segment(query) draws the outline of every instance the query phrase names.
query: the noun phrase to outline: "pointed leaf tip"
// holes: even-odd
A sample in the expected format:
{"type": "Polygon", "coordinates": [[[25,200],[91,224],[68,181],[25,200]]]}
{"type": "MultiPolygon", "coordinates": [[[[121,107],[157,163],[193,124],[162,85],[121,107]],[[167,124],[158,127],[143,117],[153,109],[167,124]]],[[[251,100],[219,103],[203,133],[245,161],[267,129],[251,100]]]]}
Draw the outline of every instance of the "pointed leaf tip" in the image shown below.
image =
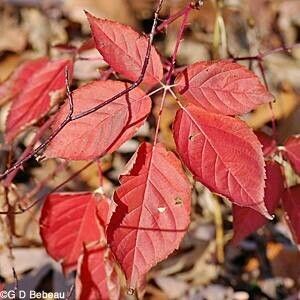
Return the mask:
{"type": "MultiPolygon", "coordinates": [[[[255,231],[268,222],[267,221],[264,215],[251,208],[233,205],[232,209],[233,215],[233,223],[234,235],[232,241],[233,244],[236,244],[247,236],[255,231]]],[[[284,190],[284,181],[282,173],[281,166],[277,163],[273,161],[266,161],[266,181],[265,194],[264,201],[267,207],[269,213],[272,214],[272,218],[274,218],[273,214],[277,208],[279,204],[282,194],[284,190]]]]}
{"type": "Polygon", "coordinates": [[[140,287],[145,275],[153,266],[173,252],[179,245],[188,227],[190,219],[191,186],[183,170],[180,162],[176,156],[159,144],[154,147],[147,143],[142,143],[129,164],[126,174],[120,177],[121,185],[115,192],[114,199],[118,206],[108,227],[108,241],[114,254],[125,272],[131,291],[140,287]],[[175,200],[180,197],[183,205],[178,205],[175,200]],[[157,209],[162,207],[166,208],[161,212],[157,209]]]}
{"type": "MultiPolygon", "coordinates": [[[[63,268],[65,273],[75,269],[78,258],[83,250],[83,244],[88,244],[92,242],[100,240],[104,238],[103,229],[98,220],[97,213],[97,199],[92,193],[84,192],[76,193],[57,193],[49,195],[46,200],[43,207],[40,219],[40,233],[46,249],[50,256],[56,260],[62,262],[63,268]]],[[[106,219],[103,213],[101,218],[106,219]]],[[[106,212],[108,215],[109,211],[107,208],[106,212]]]]}
{"type": "Polygon", "coordinates": [[[208,187],[211,191],[229,198],[232,202],[240,206],[250,207],[258,211],[268,218],[271,218],[264,204],[265,166],[261,145],[252,130],[242,121],[238,119],[209,112],[193,105],[190,105],[178,111],[176,115],[173,127],[173,133],[178,153],[184,163],[194,176],[198,180],[208,187]]]}
{"type": "MultiPolygon", "coordinates": [[[[97,49],[103,57],[106,62],[115,70],[130,80],[135,81],[140,77],[142,68],[144,63],[148,46],[148,39],[144,36],[133,30],[131,27],[114,21],[97,18],[88,13],[87,15],[95,45],[97,49]]],[[[155,48],[151,45],[151,50],[150,57],[146,71],[144,75],[143,82],[151,86],[159,83],[163,76],[163,66],[159,56],[155,48]]]]}

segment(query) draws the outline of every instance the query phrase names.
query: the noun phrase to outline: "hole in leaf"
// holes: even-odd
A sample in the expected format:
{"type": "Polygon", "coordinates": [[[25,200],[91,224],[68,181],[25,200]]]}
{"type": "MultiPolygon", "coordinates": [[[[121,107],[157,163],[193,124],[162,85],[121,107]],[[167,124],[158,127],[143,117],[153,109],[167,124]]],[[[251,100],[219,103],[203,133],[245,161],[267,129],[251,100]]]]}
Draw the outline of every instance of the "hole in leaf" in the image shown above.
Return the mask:
{"type": "Polygon", "coordinates": [[[158,211],[161,213],[165,212],[166,208],[167,207],[158,207],[158,211]]]}

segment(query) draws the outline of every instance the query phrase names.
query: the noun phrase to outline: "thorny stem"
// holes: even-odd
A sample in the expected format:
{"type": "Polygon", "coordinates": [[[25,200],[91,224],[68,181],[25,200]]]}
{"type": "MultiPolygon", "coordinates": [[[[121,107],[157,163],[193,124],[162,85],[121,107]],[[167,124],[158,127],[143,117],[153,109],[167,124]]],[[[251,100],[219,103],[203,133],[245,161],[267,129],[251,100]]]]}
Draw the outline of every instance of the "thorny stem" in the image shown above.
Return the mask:
{"type": "MultiPolygon", "coordinates": [[[[34,137],[32,141],[27,147],[18,160],[18,162],[20,161],[29,154],[34,146],[39,140],[43,135],[47,129],[48,129],[51,124],[53,120],[53,118],[49,118],[42,126],[39,130],[34,137]]],[[[10,185],[17,173],[19,168],[21,167],[21,165],[18,167],[6,177],[3,184],[7,187],[10,185]]]]}
{"type": "Polygon", "coordinates": [[[188,4],[182,11],[182,13],[178,16],[183,16],[183,19],[178,33],[175,46],[171,59],[170,67],[166,76],[166,84],[163,84],[164,91],[163,94],[160,106],[156,127],[154,139],[154,145],[156,145],[157,144],[158,136],[160,125],[162,113],[166,97],[166,94],[167,90],[171,91],[171,87],[170,85],[172,76],[176,61],[176,57],[178,52],[180,43],[182,38],[185,27],[186,26],[189,14],[192,9],[192,8],[191,4],[188,4]]]}
{"type": "Polygon", "coordinates": [[[157,25],[159,12],[160,12],[164,0],[159,0],[154,16],[152,28],[148,38],[148,43],[145,57],[141,71],[140,75],[137,80],[133,82],[130,86],[114,96],[108,99],[102,103],[88,110],[73,116],[73,111],[74,111],[72,94],[69,88],[68,76],[66,76],[67,92],[67,96],[69,104],[70,109],[68,114],[64,120],[40,146],[20,160],[10,168],[0,175],[0,179],[2,179],[12,172],[18,168],[25,162],[33,156],[37,154],[47,146],[67,124],[75,120],[77,120],[90,114],[95,112],[126,94],[133,90],[141,84],[144,78],[146,71],[148,65],[150,60],[151,49],[157,25]]]}
{"type": "MultiPolygon", "coordinates": [[[[142,83],[150,58],[151,47],[156,29],[158,19],[158,15],[161,9],[164,0],[160,0],[158,4],[157,8],[155,12],[153,24],[151,32],[148,39],[148,44],[146,53],[140,76],[132,85],[125,89],[121,92],[114,96],[97,106],[89,110],[74,116],[72,114],[73,110],[72,101],[72,94],[69,89],[68,101],[71,109],[70,112],[60,126],[54,130],[50,136],[38,147],[33,151],[29,153],[24,157],[9,168],[0,175],[0,179],[4,178],[9,174],[17,169],[22,166],[24,162],[25,162],[32,157],[37,154],[47,146],[67,124],[73,121],[83,117],[98,110],[104,106],[112,102],[134,89],[142,83]]],[[[259,55],[246,57],[234,58],[235,61],[242,60],[260,60],[264,57],[272,53],[283,51],[289,51],[293,48],[300,46],[300,44],[297,44],[288,48],[284,47],[280,47],[273,50],[270,50],[265,53],[260,53],[259,55]]],[[[199,9],[203,1],[192,1],[189,6],[184,9],[189,10],[194,8],[199,9]]],[[[182,16],[183,10],[180,15],[178,13],[178,17],[182,16]]]]}
{"type": "Polygon", "coordinates": [[[169,85],[171,80],[171,78],[174,68],[176,60],[177,52],[178,54],[179,47],[187,21],[189,14],[192,9],[190,5],[188,5],[185,9],[184,11],[183,18],[177,37],[175,47],[172,55],[170,68],[166,77],[166,85],[169,85]]]}
{"type": "Polygon", "coordinates": [[[191,9],[191,4],[188,4],[182,9],[177,12],[169,17],[165,20],[157,27],[156,32],[160,32],[164,30],[166,28],[172,23],[179,18],[185,14],[187,10],[191,9]]]}
{"type": "MultiPolygon", "coordinates": [[[[31,151],[25,156],[16,163],[10,168],[5,171],[4,173],[0,174],[0,179],[4,179],[7,175],[16,170],[20,167],[28,160],[32,157],[36,155],[48,145],[56,136],[71,120],[73,112],[73,101],[72,94],[70,91],[69,87],[67,87],[67,98],[69,103],[69,109],[70,107],[68,114],[65,119],[59,126],[56,130],[54,130],[46,140],[39,146],[33,151],[31,151]]],[[[67,86],[69,86],[68,80],[68,76],[66,76],[66,78],[67,86]]],[[[68,73],[67,69],[66,71],[66,75],[68,73]]]]}
{"type": "Polygon", "coordinates": [[[65,74],[65,81],[67,97],[69,101],[68,100],[69,106],[69,113],[67,117],[68,118],[72,118],[72,117],[74,110],[74,104],[71,89],[70,91],[69,75],[68,70],[66,67],[65,74]]]}
{"type": "Polygon", "coordinates": [[[196,1],[190,1],[190,3],[188,4],[182,9],[177,12],[173,15],[170,16],[165,20],[157,27],[156,32],[160,32],[167,28],[169,25],[179,18],[187,13],[187,10],[196,9],[198,10],[199,9],[203,6],[203,1],[199,0],[194,0],[196,1]]]}
{"type": "MultiPolygon", "coordinates": [[[[280,52],[285,52],[289,53],[293,50],[292,49],[300,47],[299,43],[290,47],[286,47],[284,46],[262,52],[261,52],[257,55],[253,56],[249,56],[233,58],[234,61],[236,61],[251,60],[249,61],[257,60],[258,62],[258,66],[260,70],[264,83],[268,91],[269,89],[267,81],[263,64],[264,58],[272,54],[280,52]]],[[[275,116],[272,103],[269,103],[269,107],[271,112],[272,131],[272,135],[275,140],[276,140],[276,127],[275,116]]]]}
{"type": "Polygon", "coordinates": [[[153,23],[151,31],[149,36],[148,41],[147,49],[144,61],[139,78],[130,86],[114,96],[100,104],[86,111],[73,116],[72,115],[71,121],[79,119],[96,111],[114,101],[126,94],[137,87],[141,84],[144,78],[148,64],[150,60],[151,48],[153,41],[157,24],[158,19],[158,15],[161,9],[164,0],[160,0],[157,9],[156,9],[153,23]]]}

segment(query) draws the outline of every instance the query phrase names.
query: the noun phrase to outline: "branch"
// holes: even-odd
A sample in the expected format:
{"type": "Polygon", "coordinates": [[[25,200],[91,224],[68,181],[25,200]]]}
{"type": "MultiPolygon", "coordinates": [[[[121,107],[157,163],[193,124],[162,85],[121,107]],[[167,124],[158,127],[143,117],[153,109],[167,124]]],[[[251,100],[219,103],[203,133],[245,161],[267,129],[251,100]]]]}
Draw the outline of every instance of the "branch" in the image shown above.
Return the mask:
{"type": "Polygon", "coordinates": [[[164,0],[159,0],[157,8],[154,15],[154,19],[150,35],[149,34],[147,49],[145,57],[139,78],[128,87],[121,92],[112,97],[108,99],[102,103],[86,111],[73,116],[73,103],[72,94],[69,88],[68,76],[66,76],[67,89],[67,93],[69,104],[70,110],[67,116],[57,129],[53,131],[51,135],[38,147],[33,151],[20,160],[13,166],[0,175],[0,179],[4,178],[9,174],[19,168],[22,164],[45,148],[57,135],[67,124],[75,120],[77,120],[90,114],[97,111],[103,107],[107,105],[133,90],[141,84],[144,78],[147,67],[150,59],[151,49],[153,41],[158,20],[158,16],[162,6],[164,0]]]}
{"type": "MultiPolygon", "coordinates": [[[[45,132],[49,127],[51,124],[53,120],[53,118],[49,118],[42,126],[38,131],[34,137],[32,141],[27,147],[21,155],[17,162],[18,163],[24,158],[31,153],[34,146],[40,139],[45,132]]],[[[16,167],[14,171],[9,174],[10,175],[6,177],[3,183],[5,185],[4,186],[8,187],[11,183],[18,172],[18,171],[21,166],[20,164],[18,167],[16,167]]]]}
{"type": "Polygon", "coordinates": [[[154,141],[154,145],[156,145],[158,140],[158,136],[163,109],[166,97],[166,93],[170,88],[170,84],[176,61],[176,57],[179,49],[180,44],[184,31],[186,25],[188,20],[188,17],[190,13],[193,8],[192,4],[190,3],[181,11],[180,12],[179,16],[183,16],[183,20],[182,20],[180,28],[178,32],[174,49],[171,59],[170,67],[166,76],[166,83],[164,86],[164,90],[160,106],[155,132],[154,141]]]}
{"type": "Polygon", "coordinates": [[[290,53],[294,48],[298,48],[300,47],[300,43],[296,44],[295,44],[289,47],[286,47],[284,46],[268,50],[264,52],[257,54],[259,55],[251,56],[237,57],[233,57],[234,62],[235,61],[250,60],[255,60],[262,61],[265,57],[275,53],[281,52],[285,52],[290,53]]]}

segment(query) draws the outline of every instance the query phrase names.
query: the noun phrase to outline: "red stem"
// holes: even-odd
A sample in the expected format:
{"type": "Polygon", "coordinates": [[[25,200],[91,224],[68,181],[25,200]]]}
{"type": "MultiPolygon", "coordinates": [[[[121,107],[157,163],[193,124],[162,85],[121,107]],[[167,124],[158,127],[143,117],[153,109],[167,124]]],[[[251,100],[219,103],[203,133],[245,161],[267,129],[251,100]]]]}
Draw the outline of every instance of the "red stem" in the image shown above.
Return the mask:
{"type": "MultiPolygon", "coordinates": [[[[176,61],[176,57],[178,52],[181,40],[185,27],[186,26],[189,14],[192,9],[191,5],[189,3],[181,12],[183,11],[180,16],[184,15],[183,16],[183,19],[180,28],[178,32],[175,46],[171,59],[170,67],[166,76],[166,86],[169,86],[170,84],[176,61]]],[[[154,141],[154,145],[158,144],[157,143],[160,124],[164,105],[166,97],[166,93],[167,89],[165,87],[163,94],[158,115],[158,118],[155,131],[154,141]]]]}
{"type": "Polygon", "coordinates": [[[262,53],[260,53],[257,55],[253,56],[237,57],[233,58],[234,61],[252,60],[263,60],[265,57],[275,53],[282,52],[286,52],[290,53],[292,49],[300,47],[300,44],[296,44],[290,47],[284,47],[284,46],[273,49],[268,50],[262,53]]]}
{"type": "MultiPolygon", "coordinates": [[[[272,103],[269,103],[269,106],[271,114],[272,130],[272,135],[274,139],[275,141],[276,139],[276,126],[275,115],[273,109],[272,103]]],[[[262,77],[263,77],[264,84],[269,92],[269,88],[265,73],[264,67],[262,61],[260,60],[259,59],[258,64],[262,77]]]]}
{"type": "MultiPolygon", "coordinates": [[[[51,124],[53,120],[53,118],[51,118],[45,122],[39,130],[34,137],[34,138],[30,144],[27,147],[18,160],[17,163],[20,161],[29,154],[32,150],[34,146],[40,139],[51,124]]],[[[21,166],[18,167],[6,177],[3,183],[4,186],[8,187],[11,183],[18,172],[21,166]]]]}
{"type": "Polygon", "coordinates": [[[186,10],[189,6],[190,9],[190,4],[189,4],[186,6],[181,10],[177,12],[173,15],[172,15],[165,20],[157,27],[156,32],[160,32],[164,30],[166,28],[172,23],[179,18],[185,14],[186,10]]]}
{"type": "Polygon", "coordinates": [[[73,115],[73,101],[72,94],[69,89],[68,76],[66,76],[66,81],[68,101],[69,101],[70,110],[64,121],[60,125],[57,129],[53,131],[51,135],[38,147],[33,151],[32,151],[16,163],[11,168],[7,169],[4,173],[0,174],[0,179],[4,178],[9,174],[20,167],[22,164],[45,148],[57,135],[68,123],[86,116],[97,111],[103,107],[107,105],[133,90],[141,84],[144,78],[147,67],[150,59],[151,49],[158,20],[158,15],[161,9],[164,0],[159,0],[159,2],[156,11],[155,11],[153,23],[150,35],[149,34],[147,49],[145,57],[139,78],[130,86],[119,93],[100,104],[84,112],[80,113],[76,115],[73,115]]]}

